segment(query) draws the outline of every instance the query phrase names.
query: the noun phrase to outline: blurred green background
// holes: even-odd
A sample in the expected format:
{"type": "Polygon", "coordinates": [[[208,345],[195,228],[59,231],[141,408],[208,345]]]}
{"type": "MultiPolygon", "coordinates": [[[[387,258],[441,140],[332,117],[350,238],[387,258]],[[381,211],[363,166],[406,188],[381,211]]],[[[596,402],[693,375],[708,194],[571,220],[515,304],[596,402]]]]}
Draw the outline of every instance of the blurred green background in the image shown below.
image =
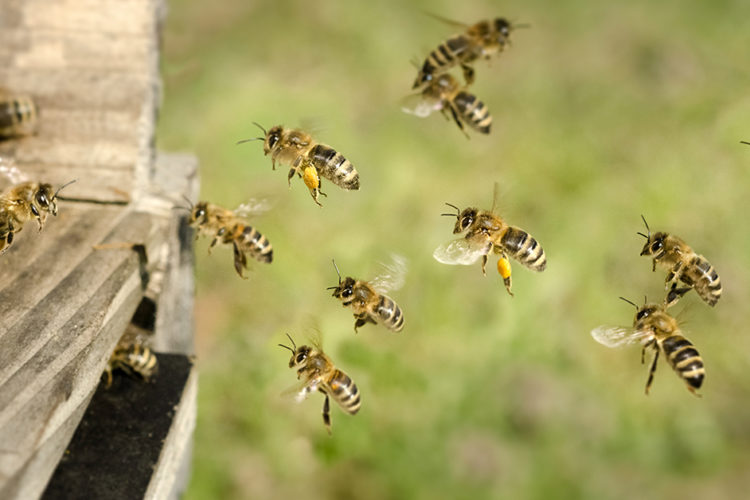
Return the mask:
{"type": "Polygon", "coordinates": [[[496,498],[746,498],[750,480],[750,341],[747,310],[750,282],[750,234],[745,216],[750,208],[750,148],[738,142],[750,139],[747,24],[750,8],[748,1],[679,2],[524,1],[402,2],[171,0],[163,39],[164,100],[157,137],[160,150],[195,152],[201,161],[201,198],[233,208],[250,198],[266,198],[273,208],[251,221],[274,245],[273,265],[254,264],[247,281],[233,274],[231,248],[219,248],[208,257],[206,240],[197,242],[196,347],[201,379],[192,477],[186,498],[360,498],[369,499],[496,498]],[[634,310],[616,297],[662,299],[664,273],[639,254],[642,213],[654,229],[678,234],[713,263],[722,278],[725,293],[714,310],[690,293],[672,310],[704,358],[707,374],[700,399],[692,396],[662,358],[650,396],[643,395],[648,368],[639,363],[640,348],[608,349],[592,341],[589,331],[598,324],[631,324],[634,310]],[[424,14],[424,10],[467,23],[498,16],[532,26],[513,33],[512,46],[496,59],[476,63],[477,81],[471,89],[490,109],[495,119],[490,137],[472,133],[469,140],[438,114],[422,119],[400,112],[416,72],[409,60],[420,59],[457,30],[424,14]],[[483,278],[478,266],[444,266],[432,259],[433,248],[452,237],[444,202],[490,208],[493,182],[501,184],[501,215],[538,238],[548,254],[548,269],[539,275],[514,264],[514,298],[508,297],[495,270],[483,278]],[[319,209],[298,178],[287,188],[285,167],[273,172],[259,142],[235,145],[235,141],[260,134],[253,121],[269,126],[314,124],[316,138],[342,152],[360,171],[361,190],[349,193],[329,184],[319,209]],[[287,351],[277,347],[288,331],[301,344],[318,328],[328,355],[360,386],[363,408],[354,418],[332,407],[333,437],[327,436],[321,420],[322,394],[299,403],[280,394],[296,382],[287,351]],[[391,294],[406,313],[406,326],[400,335],[369,324],[354,335],[352,314],[324,289],[337,283],[330,259],[334,257],[343,274],[369,280],[393,251],[410,261],[405,287],[391,294]]]}

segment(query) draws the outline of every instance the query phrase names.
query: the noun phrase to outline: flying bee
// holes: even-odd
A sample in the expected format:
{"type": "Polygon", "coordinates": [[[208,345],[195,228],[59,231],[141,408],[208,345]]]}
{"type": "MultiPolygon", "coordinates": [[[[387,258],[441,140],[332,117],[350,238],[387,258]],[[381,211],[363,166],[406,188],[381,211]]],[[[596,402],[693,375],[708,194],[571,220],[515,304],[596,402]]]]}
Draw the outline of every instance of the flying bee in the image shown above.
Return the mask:
{"type": "Polygon", "coordinates": [[[632,328],[609,326],[600,326],[591,331],[592,337],[598,342],[608,347],[614,348],[629,344],[642,343],[641,362],[644,363],[646,349],[651,347],[654,351],[654,356],[650,369],[645,391],[647,395],[652,383],[660,351],[664,353],[670,365],[680,378],[684,380],[690,392],[700,397],[695,391],[701,387],[705,374],[705,370],[703,361],[693,344],[681,334],[677,321],[666,312],[668,304],[645,304],[639,307],[628,299],[620,298],[634,306],[637,310],[632,328]]]}
{"type": "Polygon", "coordinates": [[[333,291],[333,296],[341,300],[344,307],[352,307],[355,319],[354,329],[356,334],[358,328],[368,323],[381,324],[393,332],[400,332],[404,325],[404,314],[396,302],[385,294],[388,290],[397,290],[403,285],[406,267],[405,258],[393,255],[393,265],[386,267],[385,271],[369,282],[347,277],[343,280],[336,264],[333,262],[339,281],[337,286],[326,288],[333,291]]]}
{"type": "Polygon", "coordinates": [[[492,20],[483,20],[471,26],[437,16],[433,16],[449,24],[461,27],[464,31],[449,38],[428,54],[418,74],[413,85],[415,89],[431,81],[436,75],[444,73],[456,65],[460,65],[467,85],[474,82],[474,70],[470,65],[479,58],[489,59],[503,51],[506,45],[510,45],[510,34],[514,30],[528,25],[514,25],[504,18],[496,18],[492,20]]]}
{"type": "Polygon", "coordinates": [[[466,232],[465,237],[442,244],[434,251],[433,256],[439,262],[451,265],[473,265],[481,256],[482,260],[482,272],[486,275],[485,269],[489,254],[493,252],[500,255],[497,265],[498,272],[503,279],[507,291],[512,297],[511,284],[511,269],[508,255],[529,269],[539,272],[546,270],[546,255],[540,244],[528,232],[508,224],[494,212],[498,198],[498,184],[495,183],[493,206],[490,212],[471,207],[461,210],[453,204],[445,203],[457,211],[453,213],[445,213],[440,215],[457,218],[453,232],[455,234],[466,232]]]}
{"type": "Polygon", "coordinates": [[[59,191],[76,181],[72,180],[54,191],[52,185],[47,183],[27,182],[22,182],[9,187],[0,194],[0,253],[4,252],[14,240],[14,235],[22,230],[24,224],[32,219],[36,219],[38,223],[38,231],[42,230],[48,214],[57,215],[57,199],[59,191]]]}
{"type": "Polygon", "coordinates": [[[670,290],[667,299],[668,305],[672,305],[683,295],[693,288],[702,300],[711,306],[715,305],[721,296],[722,288],[720,279],[716,271],[706,258],[698,254],[680,238],[665,232],[657,232],[652,235],[649,227],[644,217],[642,216],[643,221],[647,229],[647,234],[637,233],[647,239],[640,255],[652,257],[652,271],[655,271],[657,263],[668,270],[666,281],[666,289],[670,290]],[[678,282],[682,282],[686,287],[677,288],[678,282]]]}
{"type": "Polygon", "coordinates": [[[38,115],[36,105],[31,97],[27,95],[13,95],[9,94],[4,90],[0,90],[0,137],[11,137],[32,134],[36,128],[38,115]]]}
{"type": "Polygon", "coordinates": [[[329,146],[315,142],[310,134],[298,129],[289,129],[279,125],[273,127],[267,131],[259,123],[252,122],[263,131],[264,136],[240,141],[238,143],[259,140],[264,141],[264,155],[271,155],[273,169],[275,170],[277,160],[281,164],[287,164],[291,166],[288,176],[289,184],[295,173],[302,178],[316,204],[322,206],[318,199],[319,195],[327,196],[321,189],[321,177],[327,179],[336,185],[347,190],[359,190],[359,175],[353,164],[342,155],[329,146]]]}
{"type": "Polygon", "coordinates": [[[256,229],[246,223],[244,219],[245,215],[265,209],[262,203],[250,203],[241,205],[235,212],[211,203],[200,201],[190,208],[190,225],[197,229],[198,233],[207,235],[213,238],[208,248],[209,254],[216,243],[231,244],[234,251],[234,268],[241,278],[245,277],[242,270],[247,268],[247,255],[260,262],[266,262],[270,264],[273,259],[273,248],[270,241],[256,229]]]}
{"type": "Polygon", "coordinates": [[[492,117],[486,105],[475,96],[459,85],[458,81],[448,73],[440,75],[436,78],[431,80],[418,97],[420,100],[414,109],[401,108],[403,111],[421,117],[425,117],[438,109],[448,119],[448,111],[460,130],[468,137],[464,129],[463,122],[479,133],[489,134],[492,121],[492,117]]]}
{"type": "Polygon", "coordinates": [[[151,349],[139,343],[135,343],[127,346],[118,346],[112,354],[108,362],[105,372],[107,381],[106,386],[108,389],[112,383],[112,372],[116,370],[120,370],[131,376],[137,376],[148,382],[158,373],[158,359],[151,349]]]}
{"type": "Polygon", "coordinates": [[[289,362],[289,367],[297,369],[297,378],[302,383],[292,389],[297,393],[297,400],[305,399],[311,392],[320,391],[326,396],[323,407],[323,421],[329,434],[331,434],[331,423],[329,397],[333,399],[346,412],[353,416],[359,411],[361,404],[359,390],[351,378],[342,371],[336,368],[331,360],[322,350],[319,345],[308,346],[304,345],[298,348],[292,338],[286,334],[293,346],[291,347],[282,344],[278,345],[291,351],[292,355],[289,362]]]}

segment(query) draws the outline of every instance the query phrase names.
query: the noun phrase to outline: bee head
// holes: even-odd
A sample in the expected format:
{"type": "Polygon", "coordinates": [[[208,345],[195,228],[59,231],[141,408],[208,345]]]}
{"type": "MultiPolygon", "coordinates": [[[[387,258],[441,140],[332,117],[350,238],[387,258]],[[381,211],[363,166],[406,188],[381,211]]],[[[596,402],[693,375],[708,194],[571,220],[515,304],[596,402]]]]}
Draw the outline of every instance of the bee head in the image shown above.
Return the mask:
{"type": "Polygon", "coordinates": [[[52,185],[44,183],[39,185],[38,189],[34,192],[30,207],[32,214],[42,223],[48,213],[57,214],[57,206],[55,200],[56,193],[52,189],[52,185]]]}
{"type": "Polygon", "coordinates": [[[287,332],[287,336],[292,344],[292,347],[287,346],[282,344],[278,344],[279,346],[289,350],[292,352],[292,355],[289,362],[289,367],[292,368],[296,366],[304,365],[310,354],[312,350],[312,348],[308,346],[304,345],[297,348],[296,344],[287,332]]]}
{"type": "Polygon", "coordinates": [[[645,238],[646,241],[640,254],[641,256],[648,255],[654,256],[656,258],[660,258],[663,253],[663,251],[665,244],[665,240],[668,236],[668,234],[663,232],[657,232],[652,235],[649,227],[643,215],[642,218],[647,230],[646,234],[639,232],[637,234],[645,238]]]}
{"type": "Polygon", "coordinates": [[[494,21],[494,27],[498,35],[498,41],[503,43],[510,34],[512,27],[509,21],[504,18],[496,18],[494,21]]]}
{"type": "Polygon", "coordinates": [[[199,202],[191,209],[190,225],[200,225],[205,223],[207,219],[207,210],[208,202],[199,202]]]}
{"type": "Polygon", "coordinates": [[[273,127],[266,132],[264,143],[264,153],[267,154],[274,149],[280,140],[284,128],[280,125],[273,127]]]}
{"type": "Polygon", "coordinates": [[[663,310],[663,306],[658,304],[648,303],[646,297],[644,297],[644,306],[639,306],[624,297],[619,297],[624,301],[632,305],[636,308],[636,313],[634,319],[634,326],[638,327],[637,326],[655,313],[663,310]]]}
{"type": "Polygon", "coordinates": [[[457,213],[451,214],[449,213],[440,215],[447,216],[455,216],[457,220],[454,227],[453,233],[456,234],[466,231],[472,225],[476,218],[478,212],[476,208],[467,208],[462,211],[452,204],[447,203],[445,204],[455,209],[457,213]]]}
{"type": "Polygon", "coordinates": [[[345,302],[352,297],[354,285],[356,284],[356,280],[351,277],[346,277],[344,280],[339,282],[338,286],[334,287],[330,287],[329,289],[333,289],[333,296],[340,299],[345,302]]]}

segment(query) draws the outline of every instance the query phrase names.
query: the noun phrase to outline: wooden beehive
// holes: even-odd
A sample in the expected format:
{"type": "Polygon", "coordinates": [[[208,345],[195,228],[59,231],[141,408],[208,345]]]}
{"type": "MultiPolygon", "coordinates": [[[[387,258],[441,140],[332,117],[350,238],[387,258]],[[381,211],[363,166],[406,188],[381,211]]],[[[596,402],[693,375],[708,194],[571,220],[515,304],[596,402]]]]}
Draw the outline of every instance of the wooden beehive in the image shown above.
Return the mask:
{"type": "MultiPolygon", "coordinates": [[[[159,27],[164,10],[162,0],[3,0],[0,4],[0,85],[6,92],[31,95],[40,110],[36,134],[0,142],[0,156],[9,157],[29,180],[47,182],[58,186],[76,179],[60,196],[58,216],[49,218],[42,232],[37,232],[34,220],[26,225],[7,252],[0,256],[0,498],[35,498],[41,495],[93,395],[111,353],[145,296],[155,304],[154,349],[189,354],[192,349],[192,234],[186,224],[186,212],[172,209],[184,196],[194,199],[197,193],[197,163],[191,156],[157,154],[154,148],[154,129],[161,89],[158,68],[159,27]],[[94,250],[95,245],[114,244],[109,250],[94,250]]],[[[180,435],[169,437],[184,449],[194,420],[195,377],[192,373],[185,384],[180,435]]],[[[154,478],[173,477],[155,464],[154,478]]],[[[173,491],[168,484],[149,491],[173,491]]],[[[173,456],[164,462],[180,462],[173,456]]]]}

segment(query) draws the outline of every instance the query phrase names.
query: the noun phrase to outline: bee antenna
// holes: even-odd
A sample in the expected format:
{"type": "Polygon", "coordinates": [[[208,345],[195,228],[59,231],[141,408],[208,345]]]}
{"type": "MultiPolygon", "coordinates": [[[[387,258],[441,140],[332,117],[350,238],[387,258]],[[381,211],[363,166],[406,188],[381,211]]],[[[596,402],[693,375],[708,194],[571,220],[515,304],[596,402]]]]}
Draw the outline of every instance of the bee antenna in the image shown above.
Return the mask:
{"type": "MultiPolygon", "coordinates": [[[[641,217],[647,229],[648,234],[647,239],[650,239],[650,229],[644,216],[641,213],[641,217]]],[[[638,233],[641,234],[643,233],[638,233]]]]}
{"type": "Polygon", "coordinates": [[[641,232],[637,232],[636,234],[637,234],[644,237],[644,238],[649,239],[649,238],[650,237],[645,234],[641,232]]]}
{"type": "MultiPolygon", "coordinates": [[[[341,281],[341,276],[338,268],[336,264],[334,259],[332,259],[332,262],[336,271],[338,276],[339,284],[340,286],[342,279],[341,281]]],[[[326,289],[338,288],[336,287],[330,287],[326,289]]]]}
{"type": "Polygon", "coordinates": [[[746,141],[740,141],[740,143],[748,145],[750,145],[750,142],[746,141]]]}
{"type": "MultiPolygon", "coordinates": [[[[188,197],[183,194],[182,193],[182,197],[188,204],[189,209],[187,210],[192,211],[194,207],[194,205],[188,197]]],[[[184,207],[175,207],[178,208],[186,208],[184,207]]]]}
{"type": "Polygon", "coordinates": [[[57,198],[58,193],[64,188],[78,181],[76,180],[78,179],[74,179],[61,186],[55,193],[53,197],[53,198],[57,198]]]}
{"type": "Polygon", "coordinates": [[[263,137],[255,137],[257,138],[244,139],[236,142],[236,144],[240,144],[254,141],[259,140],[265,140],[265,138],[263,137]]]}
{"type": "Polygon", "coordinates": [[[292,338],[289,334],[290,333],[286,333],[287,336],[292,344],[293,348],[291,348],[288,346],[281,344],[277,344],[281,347],[288,349],[294,353],[295,351],[296,353],[296,344],[292,338]]]}
{"type": "Polygon", "coordinates": [[[251,122],[255,125],[263,132],[264,136],[268,134],[267,133],[266,129],[263,128],[260,124],[256,122],[251,122]]]}
{"type": "Polygon", "coordinates": [[[460,209],[456,206],[446,202],[445,204],[455,209],[456,211],[456,213],[444,213],[440,215],[442,216],[456,216],[460,215],[460,209]]]}
{"type": "Polygon", "coordinates": [[[638,307],[636,304],[629,300],[621,296],[619,298],[624,301],[632,305],[637,309],[638,309],[639,305],[638,307]]]}

